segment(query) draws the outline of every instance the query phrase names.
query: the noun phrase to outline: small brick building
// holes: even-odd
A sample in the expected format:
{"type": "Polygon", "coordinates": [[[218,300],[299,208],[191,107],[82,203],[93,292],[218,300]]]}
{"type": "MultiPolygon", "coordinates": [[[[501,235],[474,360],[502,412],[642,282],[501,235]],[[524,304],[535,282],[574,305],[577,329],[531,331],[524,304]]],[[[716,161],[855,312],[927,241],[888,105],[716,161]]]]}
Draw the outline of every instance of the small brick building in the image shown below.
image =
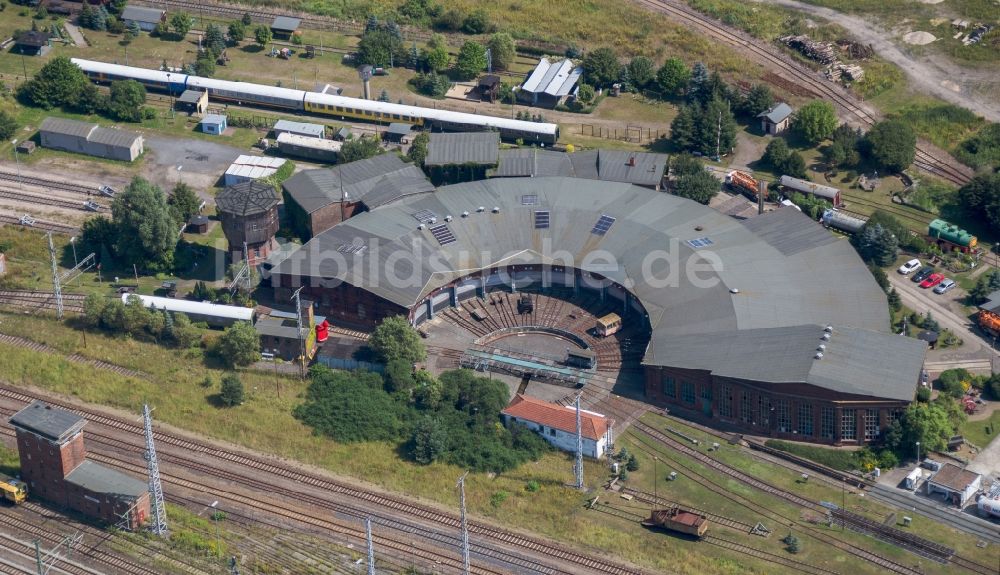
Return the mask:
{"type": "Polygon", "coordinates": [[[83,435],[84,419],[76,414],[35,401],[10,418],[9,423],[15,428],[21,467],[21,479],[28,485],[29,495],[84,514],[98,520],[135,529],[141,526],[149,516],[150,510],[149,492],[146,483],[117,471],[87,460],[83,435]]]}
{"type": "Polygon", "coordinates": [[[263,182],[255,181],[247,181],[228,186],[216,198],[217,209],[222,223],[223,231],[229,246],[228,253],[233,261],[243,260],[243,246],[245,242],[249,253],[249,258],[252,265],[267,257],[276,246],[275,235],[279,228],[278,205],[279,201],[274,187],[263,182]]]}

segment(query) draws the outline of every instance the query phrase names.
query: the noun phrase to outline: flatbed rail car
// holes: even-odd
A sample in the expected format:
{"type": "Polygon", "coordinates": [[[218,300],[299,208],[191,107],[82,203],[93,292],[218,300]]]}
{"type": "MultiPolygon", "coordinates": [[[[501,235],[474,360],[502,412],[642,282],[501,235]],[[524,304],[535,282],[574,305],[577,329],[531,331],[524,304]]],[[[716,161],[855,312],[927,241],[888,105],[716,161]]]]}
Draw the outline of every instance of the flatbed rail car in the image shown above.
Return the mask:
{"type": "Polygon", "coordinates": [[[0,473],[0,491],[3,499],[13,504],[18,505],[24,502],[27,497],[27,488],[25,483],[17,479],[12,478],[0,473]]]}
{"type": "Polygon", "coordinates": [[[641,522],[644,527],[665,529],[698,538],[703,537],[709,526],[709,522],[707,516],[688,511],[677,506],[669,509],[653,510],[649,518],[641,522]]]}
{"type": "Polygon", "coordinates": [[[596,360],[596,354],[590,350],[582,349],[567,349],[567,356],[564,362],[567,366],[585,369],[591,369],[595,366],[596,360]]]}
{"type": "Polygon", "coordinates": [[[558,124],[522,120],[346,97],[330,93],[312,92],[288,88],[194,76],[183,73],[147,69],[74,58],[72,62],[81,68],[93,81],[107,83],[117,80],[136,80],[148,89],[166,92],[178,95],[189,89],[207,92],[210,100],[327,116],[341,120],[354,119],[369,122],[400,122],[445,131],[498,131],[503,139],[510,141],[520,139],[529,143],[555,144],[559,138],[558,124]]]}
{"type": "Polygon", "coordinates": [[[594,328],[597,335],[601,337],[607,337],[621,330],[623,326],[621,317],[615,313],[610,313],[597,319],[594,328]]]}

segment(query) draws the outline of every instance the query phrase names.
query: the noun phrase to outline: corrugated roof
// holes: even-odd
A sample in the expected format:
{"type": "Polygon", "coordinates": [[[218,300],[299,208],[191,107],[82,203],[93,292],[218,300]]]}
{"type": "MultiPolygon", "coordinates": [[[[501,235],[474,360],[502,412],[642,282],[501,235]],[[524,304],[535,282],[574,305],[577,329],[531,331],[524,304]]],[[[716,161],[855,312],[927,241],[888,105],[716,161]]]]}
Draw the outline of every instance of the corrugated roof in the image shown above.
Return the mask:
{"type": "Polygon", "coordinates": [[[185,90],[177,99],[177,103],[193,104],[197,104],[206,93],[205,91],[193,90],[185,90]]]}
{"type": "Polygon", "coordinates": [[[277,16],[272,23],[271,28],[276,30],[293,32],[298,29],[301,24],[301,19],[287,16],[277,16]]]}
{"type": "Polygon", "coordinates": [[[218,211],[240,216],[244,216],[264,212],[271,209],[279,203],[274,187],[266,183],[254,181],[247,181],[228,186],[216,196],[216,203],[218,211]]]}
{"type": "Polygon", "coordinates": [[[251,165],[242,165],[234,164],[228,167],[225,173],[227,175],[248,179],[259,179],[267,177],[277,172],[275,168],[251,165]]]}
{"type": "Polygon", "coordinates": [[[520,88],[526,92],[543,93],[553,96],[564,96],[570,94],[582,74],[582,68],[575,67],[572,61],[567,59],[557,62],[552,62],[546,58],[542,58],[520,88]]]}
{"type": "Polygon", "coordinates": [[[247,155],[239,155],[236,160],[233,161],[232,165],[241,165],[267,167],[276,169],[285,164],[287,160],[283,158],[265,156],[247,155]]]}
{"type": "Polygon", "coordinates": [[[139,133],[117,129],[99,127],[92,131],[88,139],[89,141],[109,146],[129,148],[138,140],[142,140],[142,136],[139,133]]]}
{"type": "Polygon", "coordinates": [[[138,498],[148,491],[148,484],[142,481],[120,472],[88,460],[85,460],[65,477],[67,482],[81,487],[93,493],[105,494],[113,497],[138,498]]]}
{"type": "Polygon", "coordinates": [[[431,133],[428,145],[428,151],[424,164],[428,166],[459,165],[467,164],[488,165],[496,165],[498,161],[500,138],[498,132],[461,132],[459,133],[431,133]]]}
{"type": "Polygon", "coordinates": [[[40,131],[44,132],[48,132],[86,139],[99,126],[95,123],[85,122],[63,118],[51,117],[46,117],[43,121],[40,127],[40,131]]]}
{"type": "Polygon", "coordinates": [[[976,307],[980,309],[995,312],[1000,308],[1000,290],[990,293],[987,297],[988,300],[976,307]]]}
{"type": "Polygon", "coordinates": [[[633,152],[617,150],[598,149],[598,178],[607,181],[624,182],[642,185],[652,186],[659,183],[666,169],[667,155],[663,154],[640,152],[633,152]]]}
{"type": "Polygon", "coordinates": [[[82,417],[74,413],[50,406],[44,402],[36,400],[10,418],[9,423],[13,426],[35,433],[53,441],[61,441],[70,437],[81,431],[86,422],[82,417]]]}
{"type": "Polygon", "coordinates": [[[772,123],[778,123],[784,120],[794,112],[788,104],[782,102],[776,105],[769,110],[762,113],[757,116],[767,118],[772,123]]]}
{"type": "Polygon", "coordinates": [[[343,142],[325,139],[319,137],[305,136],[288,132],[282,132],[277,135],[276,141],[279,145],[283,144],[287,144],[298,147],[310,148],[338,153],[342,148],[343,142]]]}
{"type": "Polygon", "coordinates": [[[278,120],[273,127],[274,133],[287,132],[299,134],[308,134],[317,138],[322,138],[325,133],[325,126],[320,124],[282,120],[278,120]]]}
{"type": "Polygon", "coordinates": [[[386,153],[375,157],[339,165],[329,169],[303,170],[283,182],[283,189],[306,213],[311,213],[332,203],[341,201],[342,195],[349,201],[359,201],[375,188],[381,178],[394,173],[403,172],[407,175],[426,179],[418,168],[401,160],[396,154],[386,153]]]}
{"type": "Polygon", "coordinates": [[[146,23],[156,23],[160,22],[165,12],[164,10],[152,8],[128,5],[124,9],[121,14],[122,21],[134,21],[146,23]]]}
{"type": "Polygon", "coordinates": [[[144,306],[172,312],[197,314],[206,316],[245,321],[252,321],[254,312],[252,308],[193,301],[181,299],[135,294],[122,294],[122,303],[127,303],[130,296],[135,295],[139,297],[144,306]]]}
{"type": "MultiPolygon", "coordinates": [[[[574,408],[564,406],[536,399],[519,393],[501,413],[520,420],[524,420],[560,430],[572,434],[576,434],[576,412],[574,408]]],[[[581,409],[581,434],[586,438],[597,441],[607,433],[608,427],[608,419],[603,415],[581,409]]]]}
{"type": "Polygon", "coordinates": [[[500,149],[498,157],[498,167],[491,173],[491,177],[526,177],[549,176],[573,176],[574,172],[572,163],[569,158],[569,154],[531,147],[530,148],[508,149],[500,149]]]}
{"type": "MultiPolygon", "coordinates": [[[[290,339],[300,337],[294,321],[289,325],[285,325],[283,320],[279,318],[271,318],[265,317],[259,319],[255,324],[256,331],[260,335],[290,339]]],[[[304,326],[301,331],[303,339],[306,339],[309,329],[304,326]]]]}
{"type": "Polygon", "coordinates": [[[381,177],[373,184],[370,190],[361,197],[364,204],[370,209],[374,209],[404,197],[416,194],[433,192],[435,188],[418,167],[410,165],[399,171],[381,177]]]}
{"type": "Polygon", "coordinates": [[[388,128],[386,129],[386,133],[398,135],[409,135],[414,127],[411,124],[398,122],[394,122],[389,124],[388,128]]]}

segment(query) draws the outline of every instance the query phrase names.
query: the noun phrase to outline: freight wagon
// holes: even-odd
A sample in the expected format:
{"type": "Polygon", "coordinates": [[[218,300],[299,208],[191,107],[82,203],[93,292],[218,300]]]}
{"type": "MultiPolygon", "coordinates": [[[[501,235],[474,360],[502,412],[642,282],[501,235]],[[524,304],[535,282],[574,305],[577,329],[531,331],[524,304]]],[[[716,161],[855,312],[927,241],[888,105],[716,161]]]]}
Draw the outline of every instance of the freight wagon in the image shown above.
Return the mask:
{"type": "Polygon", "coordinates": [[[850,234],[858,233],[867,221],[833,209],[826,209],[823,214],[821,220],[824,225],[831,228],[837,229],[850,234]]]}
{"type": "MultiPolygon", "coordinates": [[[[745,195],[757,202],[758,197],[759,182],[749,174],[741,171],[730,171],[725,178],[725,183],[734,191],[745,195]]],[[[765,189],[764,199],[768,200],[768,194],[765,189]]]]}
{"type": "Polygon", "coordinates": [[[709,525],[708,518],[704,515],[685,510],[679,507],[674,507],[669,509],[655,510],[651,511],[650,517],[641,523],[644,527],[660,528],[700,538],[704,535],[709,525]]]}
{"type": "Polygon", "coordinates": [[[814,196],[831,202],[835,208],[842,206],[840,190],[832,187],[814,183],[809,181],[783,175],[780,179],[780,185],[785,188],[814,196]]]}

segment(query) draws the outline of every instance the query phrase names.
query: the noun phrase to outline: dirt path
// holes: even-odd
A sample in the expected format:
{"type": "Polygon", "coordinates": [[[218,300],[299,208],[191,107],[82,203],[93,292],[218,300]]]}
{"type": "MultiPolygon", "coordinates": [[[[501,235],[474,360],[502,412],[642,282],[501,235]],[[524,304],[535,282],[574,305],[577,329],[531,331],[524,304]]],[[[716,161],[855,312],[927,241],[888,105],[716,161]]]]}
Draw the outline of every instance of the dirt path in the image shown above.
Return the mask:
{"type": "Polygon", "coordinates": [[[78,47],[87,47],[88,45],[84,37],[81,33],[79,29],[74,25],[69,23],[65,23],[64,27],[67,32],[73,40],[74,44],[78,47]]]}
{"type": "Polygon", "coordinates": [[[1000,98],[995,94],[999,86],[995,72],[988,70],[973,70],[960,67],[952,62],[945,62],[941,58],[921,56],[917,59],[892,40],[896,35],[893,31],[888,31],[861,17],[843,14],[830,9],[811,5],[795,0],[753,0],[760,2],[794,9],[829,20],[848,30],[862,43],[871,44],[878,55],[898,66],[905,72],[911,85],[918,91],[929,94],[956,105],[967,108],[993,122],[1000,122],[1000,98]]]}

